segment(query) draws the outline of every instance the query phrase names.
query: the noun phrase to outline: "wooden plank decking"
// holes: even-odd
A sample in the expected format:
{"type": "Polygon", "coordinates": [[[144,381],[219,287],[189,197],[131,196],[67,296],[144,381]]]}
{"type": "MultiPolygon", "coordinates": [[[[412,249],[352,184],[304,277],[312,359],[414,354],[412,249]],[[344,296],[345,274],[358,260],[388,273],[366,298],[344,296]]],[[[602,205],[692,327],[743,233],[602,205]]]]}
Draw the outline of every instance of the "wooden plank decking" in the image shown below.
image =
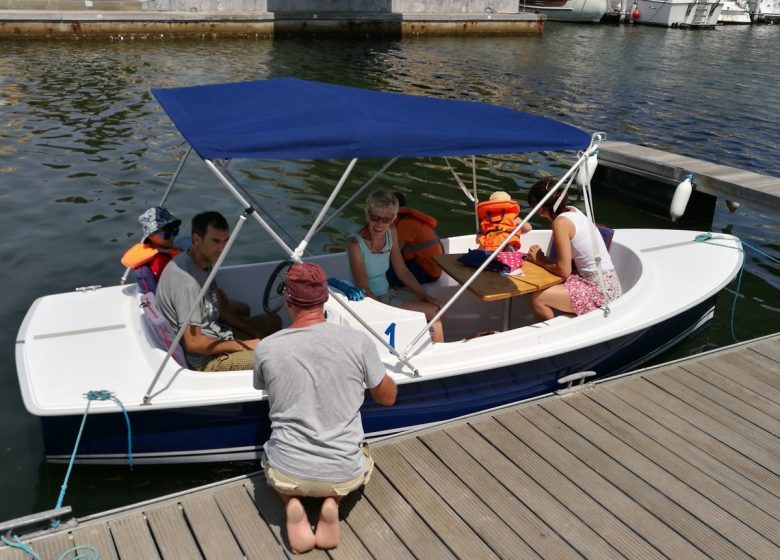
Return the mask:
{"type": "Polygon", "coordinates": [[[730,201],[750,203],[758,208],[780,210],[780,178],[773,177],[675,154],[656,149],[624,142],[616,142],[608,141],[601,144],[599,150],[599,164],[605,166],[658,179],[666,179],[671,183],[677,183],[683,180],[688,173],[693,173],[697,190],[716,196],[721,196],[730,201]]]}
{"type": "MultiPolygon", "coordinates": [[[[342,538],[338,550],[310,552],[311,558],[549,558],[553,559],[610,558],[780,558],[780,334],[592,386],[565,396],[554,396],[382,442],[372,446],[378,469],[361,496],[351,496],[342,503],[342,538]]],[[[288,558],[282,532],[283,515],[278,501],[260,476],[251,476],[81,520],[78,527],[30,542],[44,559],[57,558],[68,547],[81,543],[98,546],[102,558],[130,559],[179,558],[288,558]]],[[[26,557],[21,552],[2,548],[0,560],[26,557]]]]}

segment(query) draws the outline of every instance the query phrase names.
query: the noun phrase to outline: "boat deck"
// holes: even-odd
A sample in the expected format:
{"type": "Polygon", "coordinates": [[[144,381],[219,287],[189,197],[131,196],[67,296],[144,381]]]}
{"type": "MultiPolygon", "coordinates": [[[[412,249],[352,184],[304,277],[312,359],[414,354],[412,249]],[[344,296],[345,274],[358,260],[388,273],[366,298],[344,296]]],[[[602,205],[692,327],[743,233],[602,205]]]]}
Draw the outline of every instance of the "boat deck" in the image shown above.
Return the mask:
{"type": "MultiPolygon", "coordinates": [[[[380,442],[371,447],[378,466],[362,496],[351,496],[342,503],[341,545],[333,551],[309,553],[314,558],[576,558],[780,558],[780,334],[767,337],[558,395],[380,442]]],[[[101,559],[206,558],[284,558],[290,556],[282,536],[283,513],[278,501],[258,474],[81,519],[78,526],[30,542],[43,559],[54,558],[76,543],[98,547],[101,559]]],[[[0,560],[28,557],[20,551],[1,549],[0,560]]]]}

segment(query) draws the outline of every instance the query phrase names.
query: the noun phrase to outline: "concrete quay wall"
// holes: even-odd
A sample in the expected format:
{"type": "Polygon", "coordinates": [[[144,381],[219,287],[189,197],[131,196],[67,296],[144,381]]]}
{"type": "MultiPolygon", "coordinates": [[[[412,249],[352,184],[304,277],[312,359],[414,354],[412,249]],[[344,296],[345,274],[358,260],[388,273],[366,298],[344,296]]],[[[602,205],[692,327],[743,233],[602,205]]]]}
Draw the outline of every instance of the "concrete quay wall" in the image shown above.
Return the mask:
{"type": "Polygon", "coordinates": [[[300,12],[323,13],[329,12],[382,13],[463,13],[475,14],[498,13],[518,13],[518,0],[299,0],[148,0],[140,2],[146,11],[188,11],[211,12],[271,12],[275,13],[300,12]]]}
{"type": "Polygon", "coordinates": [[[517,3],[506,0],[281,0],[143,0],[137,1],[99,0],[0,0],[0,38],[50,38],[54,37],[132,39],[161,39],[173,37],[268,37],[300,34],[319,35],[389,36],[418,35],[537,35],[543,31],[544,16],[517,12],[517,3]]]}
{"type": "Polygon", "coordinates": [[[91,11],[153,11],[176,12],[216,12],[249,13],[307,12],[318,13],[326,12],[433,13],[469,13],[473,14],[518,13],[518,0],[512,0],[0,0],[0,12],[6,10],[91,11]]]}

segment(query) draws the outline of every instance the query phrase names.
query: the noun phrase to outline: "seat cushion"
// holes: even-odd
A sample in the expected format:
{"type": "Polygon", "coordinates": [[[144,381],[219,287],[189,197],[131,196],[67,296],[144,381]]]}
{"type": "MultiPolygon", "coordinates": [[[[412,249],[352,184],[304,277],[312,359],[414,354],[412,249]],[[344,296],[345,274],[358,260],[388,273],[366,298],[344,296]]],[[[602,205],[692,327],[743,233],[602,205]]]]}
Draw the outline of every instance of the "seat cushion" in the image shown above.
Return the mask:
{"type": "MultiPolygon", "coordinates": [[[[143,309],[144,318],[150,330],[155,341],[161,349],[167,351],[176,337],[177,333],[166,319],[162,315],[157,306],[155,294],[151,292],[141,295],[141,305],[143,309]]],[[[181,344],[177,344],[175,349],[172,354],[174,360],[183,367],[188,368],[188,367],[181,344]]]]}

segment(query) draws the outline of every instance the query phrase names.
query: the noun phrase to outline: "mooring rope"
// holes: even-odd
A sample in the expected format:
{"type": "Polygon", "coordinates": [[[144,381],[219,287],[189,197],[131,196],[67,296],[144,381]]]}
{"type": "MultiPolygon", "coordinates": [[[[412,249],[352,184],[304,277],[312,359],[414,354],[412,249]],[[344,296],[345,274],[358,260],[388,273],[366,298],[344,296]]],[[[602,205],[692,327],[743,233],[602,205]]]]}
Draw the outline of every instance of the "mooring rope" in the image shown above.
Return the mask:
{"type": "MultiPolygon", "coordinates": [[[[131,470],[134,464],[132,454],[132,439],[131,426],[129,416],[122,402],[112,393],[106,390],[100,390],[96,391],[90,391],[84,395],[88,402],[81,423],[71,456],[66,474],[62,484],[58,500],[55,509],[60,509],[67,489],[67,484],[71,474],[77,452],[86,422],[92,401],[97,400],[112,400],[119,406],[123,413],[127,425],[128,441],[128,464],[131,470]]],[[[60,519],[56,519],[51,522],[51,528],[57,528],[60,523],[60,519]]]]}
{"type": "MultiPolygon", "coordinates": [[[[89,560],[99,560],[100,556],[98,549],[90,545],[77,545],[63,552],[58,558],[58,560],[89,560]],[[78,551],[83,549],[87,553],[79,553],[78,551]],[[69,556],[73,553],[77,554],[74,556],[69,556]]],[[[32,547],[22,542],[18,536],[13,535],[13,540],[9,539],[4,536],[0,537],[5,545],[18,549],[29,555],[35,560],[44,560],[35,551],[32,547]]]]}
{"type": "MultiPolygon", "coordinates": [[[[734,330],[734,326],[736,310],[736,306],[741,286],[742,278],[745,267],[745,261],[743,258],[743,262],[737,277],[737,283],[731,308],[730,327],[730,334],[734,342],[742,342],[736,336],[734,330]]],[[[744,241],[740,240],[741,245],[750,249],[776,263],[780,265],[780,260],[772,256],[752,245],[744,241]]],[[[694,241],[701,242],[711,242],[720,238],[713,237],[714,233],[704,233],[696,236],[694,241]]],[[[733,248],[737,250],[745,254],[744,248],[733,248]]]]}

